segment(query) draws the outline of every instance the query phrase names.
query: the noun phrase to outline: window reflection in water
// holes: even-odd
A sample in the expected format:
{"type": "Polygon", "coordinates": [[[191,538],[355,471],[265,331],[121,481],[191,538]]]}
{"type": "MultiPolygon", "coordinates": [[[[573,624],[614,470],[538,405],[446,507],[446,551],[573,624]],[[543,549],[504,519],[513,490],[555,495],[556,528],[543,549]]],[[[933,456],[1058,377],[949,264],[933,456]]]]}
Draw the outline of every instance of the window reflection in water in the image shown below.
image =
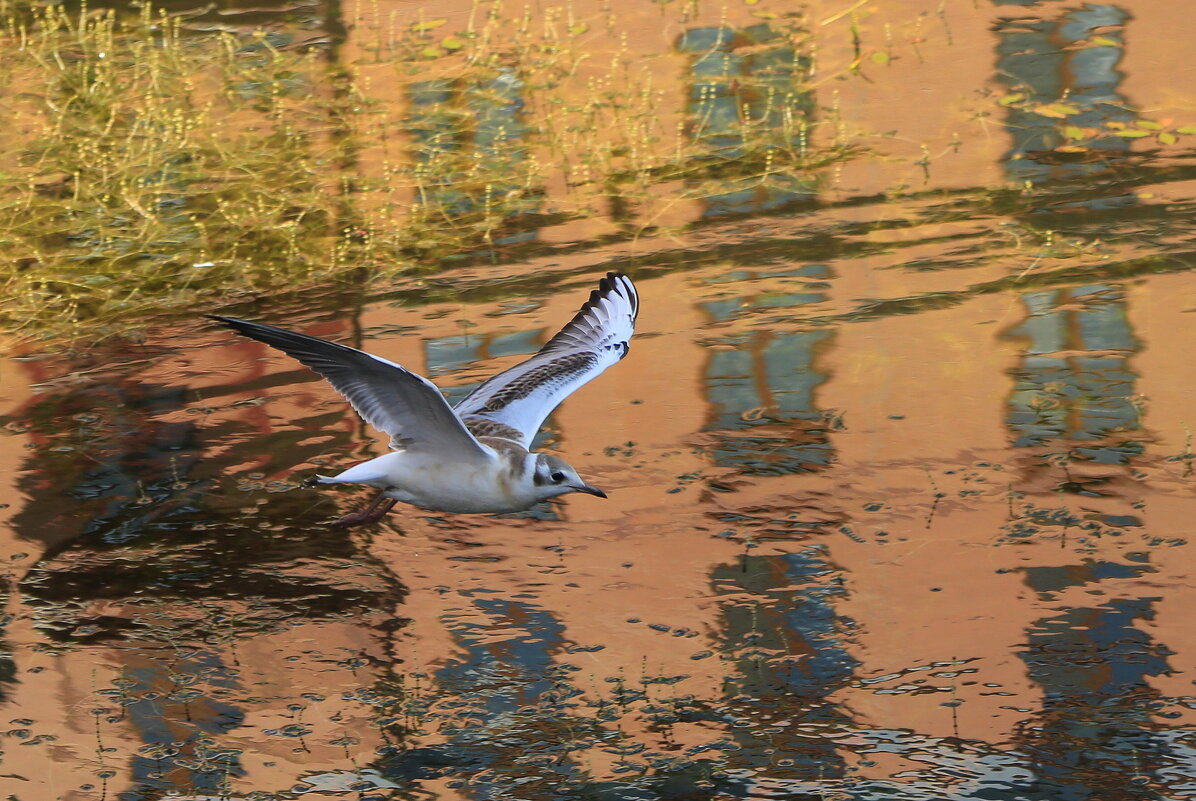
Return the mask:
{"type": "Polygon", "coordinates": [[[792,42],[796,32],[780,32],[767,22],[736,30],[728,27],[691,28],[680,37],[676,49],[689,55],[688,135],[697,148],[696,159],[710,163],[714,178],[696,187],[702,198],[704,219],[768,211],[810,200],[815,196],[812,179],[787,169],[768,171],[766,160],[778,151],[803,152],[808,122],[815,104],[805,82],[811,66],[809,57],[799,54],[792,42]]]}
{"type": "Polygon", "coordinates": [[[1047,603],[1070,590],[1111,596],[1103,604],[1071,607],[1033,622],[1022,658],[1031,679],[1043,690],[1042,709],[1018,727],[1018,745],[1027,752],[1035,778],[1027,789],[1044,798],[1098,798],[1114,785],[1124,793],[1117,798],[1148,800],[1159,797],[1149,781],[1155,766],[1168,760],[1166,742],[1152,731],[1154,711],[1161,695],[1150,686],[1149,678],[1170,673],[1169,649],[1153,640],[1145,623],[1152,619],[1157,598],[1141,596],[1123,581],[1154,571],[1147,564],[1127,565],[1089,560],[1081,565],[1027,568],[1025,583],[1047,603]]]}
{"type": "Polygon", "coordinates": [[[412,155],[420,188],[412,214],[442,216],[489,225],[493,219],[497,229],[489,241],[502,246],[535,240],[537,234],[522,218],[538,209],[539,193],[524,187],[519,178],[527,159],[521,80],[513,70],[502,68],[484,80],[465,82],[441,79],[411,83],[408,90],[409,106],[405,127],[414,142],[412,155]],[[508,175],[507,183],[495,183],[493,175],[508,175]],[[483,165],[486,179],[477,178],[483,165]]]}
{"type": "Polygon", "coordinates": [[[743,561],[717,568],[710,575],[716,595],[729,598],[721,603],[724,623],[722,653],[730,658],[735,671],[726,679],[727,716],[751,725],[734,725],[729,733],[740,748],[726,756],[728,770],[742,769],[747,776],[793,781],[839,778],[847,773],[845,755],[831,734],[852,729],[851,715],[830,697],[851,681],[859,663],[844,646],[856,624],[838,613],[835,605],[846,594],[842,572],[829,561],[825,545],[809,545],[785,554],[746,556],[743,561]]]}
{"type": "MultiPolygon", "coordinates": [[[[1080,8],[1061,9],[1057,17],[1026,16],[999,20],[995,28],[998,39],[998,80],[1026,98],[1008,106],[1007,126],[1014,141],[1003,162],[1008,177],[1033,183],[1088,176],[1128,156],[1130,140],[1115,133],[1136,116],[1118,90],[1124,75],[1116,68],[1124,54],[1124,27],[1131,15],[1117,6],[1087,4],[1080,8]]],[[[1009,401],[1008,423],[1016,447],[1054,450],[1061,459],[1123,465],[1142,451],[1141,438],[1131,433],[1141,428],[1134,390],[1134,376],[1127,359],[1138,349],[1128,323],[1123,290],[1115,285],[1096,284],[1026,293],[1021,297],[1028,317],[1007,335],[1029,340],[1015,375],[1016,384],[1009,401]]],[[[1133,196],[1091,199],[1066,207],[1092,210],[1134,202],[1133,196]]]]}
{"type": "Polygon", "coordinates": [[[1112,285],[1090,285],[1023,294],[1028,318],[1009,332],[1009,336],[1028,339],[1025,351],[1013,373],[1016,382],[1010,398],[1007,419],[1015,447],[1054,450],[1065,455],[1066,459],[1123,465],[1142,452],[1141,422],[1134,389],[1135,376],[1128,359],[1138,349],[1126,316],[1124,293],[1112,285]]]}
{"type": "Polygon", "coordinates": [[[246,714],[241,709],[214,696],[232,697],[240,689],[236,670],[224,665],[222,655],[214,651],[195,651],[189,658],[176,661],[146,659],[127,667],[119,681],[119,692],[123,694],[119,719],[137,731],[144,744],[130,761],[129,772],[136,791],[122,794],[122,798],[141,799],[182,786],[194,788],[197,792],[215,794],[225,791],[229,781],[245,774],[239,748],[218,744],[220,739],[243,724],[246,714]]]}
{"type": "MultiPolygon", "coordinates": [[[[997,79],[1022,98],[1007,105],[1007,130],[1014,141],[1004,160],[1008,177],[1037,184],[1047,180],[1079,178],[1107,169],[1111,161],[1122,159],[1130,152],[1130,140],[1116,133],[1117,126],[1133,122],[1136,116],[1118,90],[1123,75],[1116,67],[1123,57],[1124,39],[1123,28],[1130,14],[1115,5],[1086,4],[1081,8],[1068,10],[1056,19],[1033,17],[1001,19],[995,27],[998,43],[997,79]]],[[[1090,201],[1085,205],[1108,205],[1109,199],[1090,201]]],[[[1131,203],[1131,195],[1119,199],[1131,203]]]]}
{"type": "MultiPolygon", "coordinates": [[[[1156,598],[1143,596],[1129,580],[1154,571],[1142,558],[1138,563],[1086,560],[1080,565],[1027,567],[1024,580],[1044,604],[1055,608],[1030,624],[1022,657],[1029,676],[1042,692],[1042,707],[1018,726],[1016,741],[1032,773],[1020,791],[1038,798],[1096,798],[1117,786],[1120,799],[1154,799],[1155,766],[1169,759],[1167,744],[1154,733],[1153,707],[1160,698],[1148,679],[1169,673],[1168,648],[1154,641],[1145,622],[1153,618],[1156,598]],[[1083,593],[1081,604],[1060,603],[1060,596],[1083,593]],[[1107,596],[1105,603],[1091,604],[1091,595],[1107,596]]],[[[1145,438],[1131,360],[1141,347],[1130,326],[1124,287],[1115,284],[1097,283],[1022,293],[1025,319],[1005,336],[1024,342],[1005,416],[1013,444],[1062,469],[1067,481],[1057,486],[1122,505],[1120,493],[1103,484],[1107,478],[1129,475],[1130,465],[1142,455],[1145,438]]],[[[1086,4],[1079,8],[1062,8],[1054,18],[1029,16],[997,22],[999,80],[1027,97],[1009,105],[1007,124],[1014,141],[1004,163],[1008,177],[1034,184],[1092,176],[1127,158],[1131,141],[1117,133],[1137,117],[1119,91],[1128,12],[1115,5],[1086,4]]],[[[1030,496],[1009,528],[1018,536],[1033,536],[1045,525],[1065,539],[1069,528],[1091,538],[1120,533],[1117,527],[1141,525],[1136,507],[1117,515],[1078,512],[1070,507],[1041,506],[1030,496]]],[[[1053,211],[1095,211],[1135,203],[1133,195],[1111,195],[1058,206],[1053,211]]]]}
{"type": "MultiPolygon", "coordinates": [[[[449,605],[441,619],[459,652],[434,672],[435,702],[419,712],[423,718],[436,720],[442,743],[419,749],[398,748],[376,765],[384,776],[402,785],[444,774],[459,776],[460,797],[482,799],[501,797],[513,785],[534,793],[584,780],[584,772],[574,762],[571,752],[586,747],[589,734],[566,700],[576,693],[568,684],[572,671],[556,662],[564,648],[564,628],[552,613],[528,598],[514,599],[497,589],[459,589],[454,592],[462,605],[449,605]]],[[[398,738],[407,735],[402,726],[394,725],[398,738]]]]}
{"type": "MultiPolygon", "coordinates": [[[[753,329],[728,336],[710,352],[705,373],[706,394],[712,417],[704,430],[710,432],[715,463],[751,474],[773,475],[822,469],[831,463],[835,453],[829,437],[834,415],[817,407],[817,389],[829,376],[819,364],[819,354],[833,343],[833,330],[821,329],[784,333],[753,329]]],[[[714,323],[730,321],[748,310],[764,308],[797,308],[825,301],[825,281],[832,276],[826,265],[810,265],[778,275],[791,279],[794,290],[783,294],[750,296],[705,303],[701,306],[714,323]]]]}

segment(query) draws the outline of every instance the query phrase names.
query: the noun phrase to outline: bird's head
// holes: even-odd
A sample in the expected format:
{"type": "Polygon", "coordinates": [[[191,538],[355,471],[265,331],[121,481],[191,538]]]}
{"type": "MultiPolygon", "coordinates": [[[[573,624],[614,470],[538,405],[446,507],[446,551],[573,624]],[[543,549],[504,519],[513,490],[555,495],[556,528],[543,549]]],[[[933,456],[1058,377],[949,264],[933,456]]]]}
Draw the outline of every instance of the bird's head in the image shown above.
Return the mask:
{"type": "Polygon", "coordinates": [[[531,478],[534,490],[543,500],[574,492],[581,492],[604,498],[608,497],[605,492],[584,482],[573,468],[563,460],[553,455],[541,453],[536,454],[531,478]]]}

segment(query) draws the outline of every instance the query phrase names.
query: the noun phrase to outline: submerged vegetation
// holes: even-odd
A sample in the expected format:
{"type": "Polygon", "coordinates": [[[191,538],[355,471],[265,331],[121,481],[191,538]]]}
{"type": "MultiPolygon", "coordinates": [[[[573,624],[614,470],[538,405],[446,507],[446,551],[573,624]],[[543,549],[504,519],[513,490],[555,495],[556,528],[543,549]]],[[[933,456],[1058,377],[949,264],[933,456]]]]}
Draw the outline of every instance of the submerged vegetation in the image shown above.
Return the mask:
{"type": "MultiPolygon", "coordinates": [[[[591,246],[705,222],[841,203],[876,202],[874,195],[832,197],[842,168],[865,153],[905,162],[912,173],[882,186],[885,198],[915,198],[929,223],[998,215],[1007,220],[975,247],[1009,254],[1009,286],[1045,279],[1047,253],[1037,242],[1056,233],[1030,219],[1039,209],[1071,210],[1091,201],[1122,206],[1139,185],[1186,178],[1191,169],[1178,161],[1168,175],[1134,170],[1154,153],[1183,145],[1196,127],[1142,115],[1124,97],[1043,90],[1010,54],[967,122],[985,129],[994,121],[1013,137],[997,184],[944,191],[928,181],[940,155],[842,118],[835,88],[907,59],[922,61],[920,20],[902,42],[889,31],[870,49],[856,20],[858,3],[820,20],[750,2],[733,11],[664,4],[634,19],[607,6],[583,19],[568,5],[521,13],[494,0],[475,0],[466,18],[399,17],[368,3],[348,7],[351,18],[238,27],[143,5],[133,12],[0,0],[0,108],[9,124],[0,135],[0,332],[22,338],[93,339],[134,330],[145,321],[182,310],[323,287],[379,291],[395,276],[433,273],[453,259],[510,259],[543,248],[591,246]]],[[[810,258],[832,258],[845,247],[886,247],[858,234],[913,222],[901,217],[862,223],[846,215],[837,228],[802,240],[810,258]]],[[[1063,266],[1082,280],[1120,262],[1098,253],[1104,245],[1069,238],[1063,225],[1059,238],[1083,264],[1063,266]]],[[[1076,32],[1075,50],[1115,61],[1123,44],[1113,27],[1076,32]]],[[[968,145],[956,132],[950,148],[968,145]]]]}
{"type": "MultiPolygon", "coordinates": [[[[395,276],[434,273],[451,260],[512,258],[542,248],[592,246],[703,222],[807,208],[817,204],[875,202],[873,195],[831,197],[842,167],[857,157],[906,147],[905,161],[927,184],[897,179],[884,187],[885,197],[918,200],[922,223],[1001,215],[1004,225],[980,233],[975,249],[1007,253],[1010,273],[1001,286],[1094,279],[1122,263],[1109,246],[1031,220],[1038,210],[1133,203],[1131,194],[1159,179],[1184,181],[1191,169],[1177,161],[1170,174],[1136,169],[1154,153],[1183,144],[1196,128],[1139,114],[1125,97],[1043,90],[1010,55],[969,122],[983,126],[995,121],[1013,136],[998,185],[945,191],[928,182],[937,158],[924,146],[875,135],[841,117],[835,82],[862,80],[906,57],[889,31],[881,49],[868,49],[852,9],[817,20],[751,3],[732,13],[683,4],[652,9],[667,31],[641,42],[647,18],[623,18],[610,7],[582,19],[568,5],[518,13],[493,0],[475,0],[467,18],[395,17],[368,3],[351,6],[351,18],[303,25],[275,20],[268,29],[196,22],[195,15],[140,6],[137,13],[0,0],[0,108],[8,122],[0,167],[0,331],[21,338],[93,339],[130,331],[162,314],[321,287],[379,291],[395,276]],[[1044,239],[1071,247],[1070,259],[1052,271],[1057,249],[1038,245],[1044,239]]],[[[803,239],[803,253],[826,260],[854,247],[893,248],[868,239],[868,232],[911,223],[905,216],[862,223],[845,216],[835,228],[803,239]]],[[[1075,51],[1117,58],[1122,41],[1101,27],[1078,37],[1075,51]]],[[[913,33],[904,45],[921,60],[913,33]]],[[[933,305],[937,297],[898,300],[933,305]]],[[[1142,215],[1166,211],[1143,203],[1142,215]]]]}
{"type": "Polygon", "coordinates": [[[353,37],[307,37],[275,31],[205,30],[147,5],[135,14],[0,2],[6,58],[0,64],[0,105],[9,121],[0,166],[0,328],[18,336],[104,335],[156,313],[253,295],[345,282],[358,286],[379,277],[432,269],[444,257],[527,245],[542,225],[603,216],[615,236],[633,235],[657,225],[653,213],[633,215],[636,206],[655,197],[657,210],[686,197],[757,196],[753,209],[799,202],[812,196],[817,169],[849,158],[860,150],[844,138],[831,109],[817,112],[807,85],[812,78],[810,38],[799,16],[766,14],[753,26],[695,25],[677,43],[666,70],[690,69],[692,94],[679,106],[652,82],[660,57],[632,56],[619,21],[608,11],[604,39],[614,43],[605,64],[575,45],[591,26],[553,9],[542,18],[504,16],[498,6],[478,4],[464,29],[450,32],[443,18],[369,24],[352,19],[353,37]]]}
{"type": "Polygon", "coordinates": [[[0,265],[8,298],[3,314],[4,327],[28,334],[188,305],[201,297],[275,288],[332,274],[337,267],[337,212],[323,165],[329,156],[314,145],[319,121],[299,98],[312,91],[317,55],[281,51],[266,37],[183,37],[178,21],[146,8],[135,20],[119,20],[112,11],[71,13],[46,5],[25,17],[9,13],[5,37],[18,44],[4,61],[4,85],[25,88],[8,102],[20,148],[5,166],[0,208],[0,265]]]}

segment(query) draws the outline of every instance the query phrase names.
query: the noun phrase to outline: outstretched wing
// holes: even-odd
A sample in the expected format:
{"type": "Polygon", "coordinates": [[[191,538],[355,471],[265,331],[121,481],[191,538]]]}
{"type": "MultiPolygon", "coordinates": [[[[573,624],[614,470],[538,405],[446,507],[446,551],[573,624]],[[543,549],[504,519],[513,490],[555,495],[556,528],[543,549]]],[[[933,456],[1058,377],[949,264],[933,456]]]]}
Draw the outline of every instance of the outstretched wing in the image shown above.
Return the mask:
{"type": "Polygon", "coordinates": [[[547,415],[568,395],[626,356],[638,312],[638,297],[632,281],[624,274],[610,272],[599,284],[572,320],[530,359],[491,378],[456,405],[456,412],[472,430],[487,428],[486,421],[508,427],[510,437],[527,448],[547,415]]]}
{"type": "Polygon", "coordinates": [[[207,315],[243,335],[258,340],[283,351],[328,380],[367,423],[391,437],[391,447],[431,452],[457,460],[490,458],[491,452],[470,433],[433,383],[397,364],[356,349],[272,326],[221,316],[207,315]]]}

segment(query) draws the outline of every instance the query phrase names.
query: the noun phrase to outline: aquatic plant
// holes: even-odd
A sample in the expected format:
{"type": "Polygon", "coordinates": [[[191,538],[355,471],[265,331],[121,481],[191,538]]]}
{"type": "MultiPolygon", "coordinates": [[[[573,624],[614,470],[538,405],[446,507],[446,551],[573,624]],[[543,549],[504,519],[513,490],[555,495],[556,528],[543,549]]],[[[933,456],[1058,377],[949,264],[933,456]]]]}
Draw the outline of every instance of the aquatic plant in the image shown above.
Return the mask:
{"type": "MultiPolygon", "coordinates": [[[[670,57],[690,64],[696,94],[679,105],[653,79],[659,54],[630,54],[624,43],[599,65],[585,24],[559,8],[536,20],[478,3],[465,27],[447,33],[446,19],[350,20],[353,36],[340,42],[285,33],[199,27],[145,4],[135,13],[3,0],[0,4],[0,85],[21,89],[0,98],[8,126],[0,166],[0,329],[20,337],[63,336],[90,339],[132,329],[157,314],[318,286],[365,286],[378,278],[439,269],[445,258],[531,246],[543,225],[596,218],[617,236],[635,236],[655,226],[662,210],[683,200],[764,209],[810,198],[819,170],[860,153],[827,111],[830,135],[815,147],[819,117],[810,91],[812,38],[796,14],[777,15],[745,28],[691,26],[670,57]]],[[[605,41],[617,44],[626,32],[608,9],[605,41]]]]}
{"type": "Polygon", "coordinates": [[[24,89],[7,103],[6,115],[16,123],[6,132],[12,157],[0,170],[0,275],[7,299],[2,314],[4,328],[23,334],[65,330],[86,321],[100,321],[100,331],[112,321],[245,291],[267,290],[330,275],[336,271],[340,217],[322,168],[333,148],[316,142],[320,129],[307,100],[320,67],[316,53],[281,49],[269,35],[186,37],[177,19],[146,7],[132,20],[84,7],[76,16],[51,4],[21,14],[7,7],[1,36],[7,41],[2,83],[24,89]]]}

